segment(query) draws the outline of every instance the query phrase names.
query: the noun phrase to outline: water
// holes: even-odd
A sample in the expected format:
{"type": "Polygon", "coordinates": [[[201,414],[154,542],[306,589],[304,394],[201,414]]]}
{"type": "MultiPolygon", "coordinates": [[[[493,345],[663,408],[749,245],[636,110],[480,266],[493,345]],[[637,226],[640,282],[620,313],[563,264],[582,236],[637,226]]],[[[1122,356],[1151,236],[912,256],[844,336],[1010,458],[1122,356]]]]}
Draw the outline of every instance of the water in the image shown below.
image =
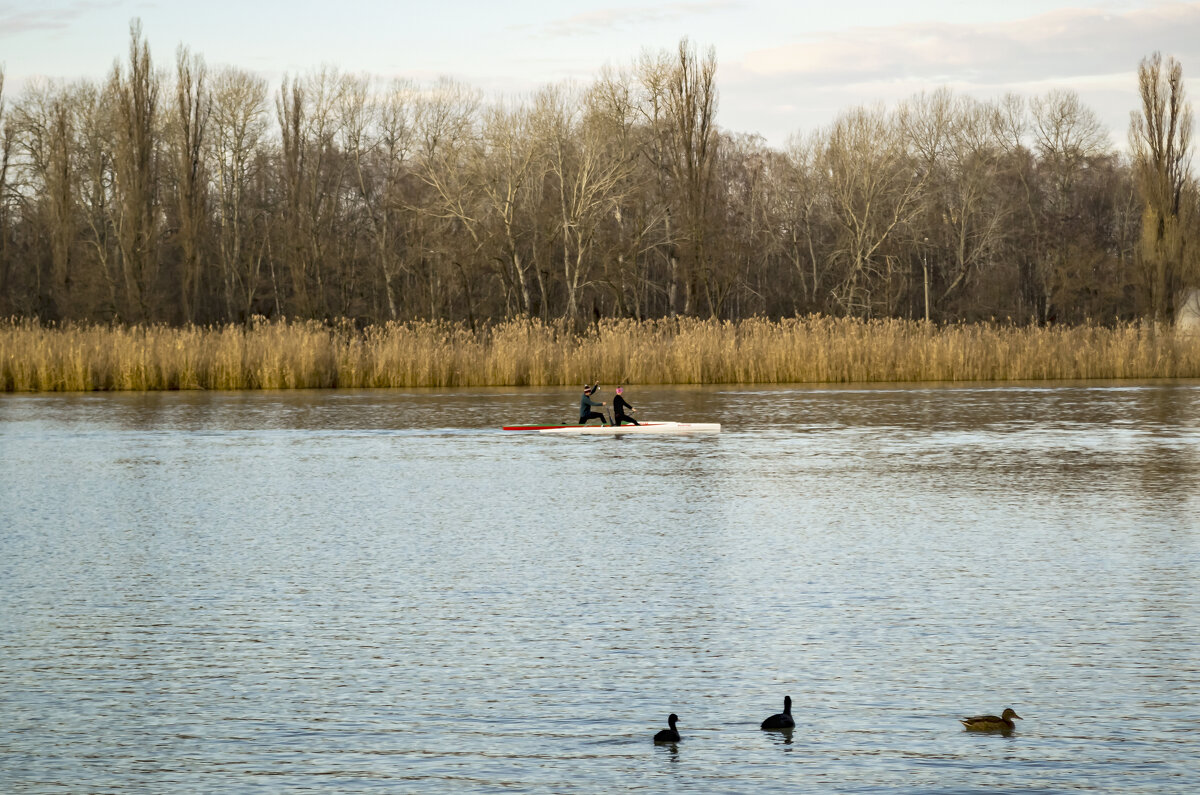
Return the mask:
{"type": "Polygon", "coordinates": [[[634,388],[628,396],[644,417],[724,422],[719,437],[550,438],[497,431],[506,422],[569,421],[577,402],[574,391],[542,389],[41,396],[0,397],[0,792],[616,792],[1192,792],[1196,789],[1200,674],[1200,384],[1174,384],[883,388],[634,388]],[[963,733],[956,718],[1012,706],[1025,718],[1010,737],[963,733]],[[799,728],[789,736],[757,729],[791,694],[799,728]],[[675,711],[684,740],[674,747],[649,742],[675,711]]]}

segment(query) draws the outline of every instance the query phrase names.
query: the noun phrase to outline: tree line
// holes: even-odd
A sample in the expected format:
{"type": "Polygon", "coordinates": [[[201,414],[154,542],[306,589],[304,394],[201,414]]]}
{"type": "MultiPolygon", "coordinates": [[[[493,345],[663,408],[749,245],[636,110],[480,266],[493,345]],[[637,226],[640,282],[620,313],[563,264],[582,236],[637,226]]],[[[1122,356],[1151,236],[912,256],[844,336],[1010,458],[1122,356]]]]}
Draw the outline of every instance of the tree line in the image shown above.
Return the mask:
{"type": "Polygon", "coordinates": [[[55,321],[242,323],[255,316],[379,322],[437,318],[474,324],[519,316],[566,320],[580,327],[600,317],[658,318],[679,315],[732,319],[818,313],[845,317],[1048,323],[1171,318],[1184,291],[1200,285],[1196,237],[1198,194],[1190,166],[1191,114],[1178,61],[1151,55],[1138,66],[1141,107],[1132,113],[1127,154],[1115,149],[1097,116],[1071,91],[980,101],[939,87],[892,107],[864,106],[844,110],[827,128],[793,136],[784,148],[719,127],[716,55],[682,40],[674,51],[646,52],[624,68],[605,68],[591,82],[548,85],[527,97],[489,100],[460,81],[384,81],[327,68],[284,79],[275,91],[257,74],[237,68],[208,69],[202,58],[181,47],[169,72],[156,67],[138,22],[132,24],[128,56],[102,81],[36,82],[6,103],[0,71],[0,315],[55,321]]]}

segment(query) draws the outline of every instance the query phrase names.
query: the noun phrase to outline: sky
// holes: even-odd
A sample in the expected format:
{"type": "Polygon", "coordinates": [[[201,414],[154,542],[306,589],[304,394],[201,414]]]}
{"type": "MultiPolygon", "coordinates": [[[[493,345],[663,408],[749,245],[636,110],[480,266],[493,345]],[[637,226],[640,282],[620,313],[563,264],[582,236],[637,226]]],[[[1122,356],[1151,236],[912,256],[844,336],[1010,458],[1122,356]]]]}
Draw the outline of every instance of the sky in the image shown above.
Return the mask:
{"type": "Polygon", "coordinates": [[[957,0],[701,0],[666,2],[555,0],[399,0],[133,0],[0,0],[0,63],[6,71],[5,95],[11,99],[35,78],[102,79],[127,51],[130,20],[139,17],[157,65],[170,68],[180,44],[203,56],[210,67],[232,65],[257,72],[272,81],[327,65],[386,78],[400,76],[426,81],[449,75],[494,95],[522,96],[549,82],[592,80],[605,65],[628,67],[643,50],[673,49],[682,36],[718,54],[719,126],[730,131],[761,134],[771,146],[783,146],[790,134],[804,134],[830,124],[840,112],[861,104],[890,104],[942,86],[986,100],[1012,91],[1030,97],[1058,88],[1074,89],[1110,129],[1114,145],[1124,145],[1130,112],[1138,107],[1136,71],[1139,60],[1156,50],[1181,60],[1190,96],[1199,90],[1200,2],[1155,1],[957,0]]]}

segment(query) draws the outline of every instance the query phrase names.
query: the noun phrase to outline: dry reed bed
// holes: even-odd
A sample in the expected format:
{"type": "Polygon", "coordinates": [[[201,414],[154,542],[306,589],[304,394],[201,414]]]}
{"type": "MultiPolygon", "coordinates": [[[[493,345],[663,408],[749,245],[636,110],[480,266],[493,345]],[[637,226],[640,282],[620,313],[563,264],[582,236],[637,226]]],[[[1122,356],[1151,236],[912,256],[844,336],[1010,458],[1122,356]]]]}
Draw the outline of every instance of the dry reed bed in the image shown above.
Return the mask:
{"type": "Polygon", "coordinates": [[[314,322],[270,322],[250,326],[198,327],[71,325],[48,328],[29,321],[0,322],[0,391],[49,391],[497,386],[579,384],[591,379],[639,384],[737,383],[1188,378],[1200,378],[1200,336],[1140,325],[1033,328],[990,324],[935,327],[923,323],[895,320],[873,321],[810,317],[772,321],[757,319],[735,322],[694,320],[608,321],[579,336],[560,324],[520,319],[473,331],[462,325],[437,322],[390,324],[358,331],[348,326],[328,326],[314,322]]]}

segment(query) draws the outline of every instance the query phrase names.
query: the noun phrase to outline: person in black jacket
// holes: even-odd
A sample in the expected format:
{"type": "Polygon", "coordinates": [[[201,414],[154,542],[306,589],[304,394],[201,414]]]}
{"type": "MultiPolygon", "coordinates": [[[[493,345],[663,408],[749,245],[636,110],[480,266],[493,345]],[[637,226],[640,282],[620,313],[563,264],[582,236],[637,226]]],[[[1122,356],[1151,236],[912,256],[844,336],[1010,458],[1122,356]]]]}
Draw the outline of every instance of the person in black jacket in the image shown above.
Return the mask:
{"type": "Polygon", "coordinates": [[[641,425],[626,413],[626,408],[630,411],[637,411],[623,398],[623,387],[618,386],[615,391],[616,395],[613,401],[614,423],[617,426],[627,423],[635,425],[641,425]]]}

